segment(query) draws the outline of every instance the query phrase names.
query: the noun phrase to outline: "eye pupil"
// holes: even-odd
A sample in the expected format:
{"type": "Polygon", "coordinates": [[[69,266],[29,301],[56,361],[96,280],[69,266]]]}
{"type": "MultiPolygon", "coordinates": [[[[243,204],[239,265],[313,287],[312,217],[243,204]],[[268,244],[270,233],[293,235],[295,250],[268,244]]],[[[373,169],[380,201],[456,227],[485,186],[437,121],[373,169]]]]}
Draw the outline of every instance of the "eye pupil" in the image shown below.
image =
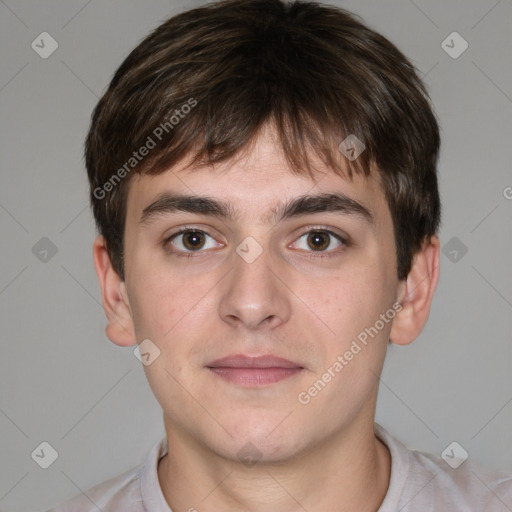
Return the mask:
{"type": "Polygon", "coordinates": [[[308,243],[310,247],[317,250],[320,249],[326,249],[329,245],[329,237],[325,233],[319,232],[311,232],[308,238],[308,243]],[[310,244],[312,241],[313,245],[310,244]]]}
{"type": "Polygon", "coordinates": [[[183,239],[183,243],[186,248],[192,250],[199,248],[204,244],[204,233],[191,231],[184,235],[183,239]]]}

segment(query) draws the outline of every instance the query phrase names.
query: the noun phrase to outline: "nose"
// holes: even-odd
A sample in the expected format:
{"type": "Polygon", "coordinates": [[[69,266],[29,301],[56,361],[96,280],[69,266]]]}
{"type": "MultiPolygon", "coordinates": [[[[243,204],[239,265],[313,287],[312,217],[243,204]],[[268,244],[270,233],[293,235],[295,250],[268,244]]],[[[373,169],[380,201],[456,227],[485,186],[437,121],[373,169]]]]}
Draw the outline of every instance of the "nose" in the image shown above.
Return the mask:
{"type": "Polygon", "coordinates": [[[222,283],[221,298],[219,308],[219,314],[224,321],[233,327],[239,328],[243,326],[247,329],[251,330],[275,328],[288,320],[291,312],[290,296],[291,292],[286,285],[285,277],[277,262],[273,260],[268,250],[264,250],[258,258],[250,263],[237,253],[233,255],[233,269],[222,283]]]}

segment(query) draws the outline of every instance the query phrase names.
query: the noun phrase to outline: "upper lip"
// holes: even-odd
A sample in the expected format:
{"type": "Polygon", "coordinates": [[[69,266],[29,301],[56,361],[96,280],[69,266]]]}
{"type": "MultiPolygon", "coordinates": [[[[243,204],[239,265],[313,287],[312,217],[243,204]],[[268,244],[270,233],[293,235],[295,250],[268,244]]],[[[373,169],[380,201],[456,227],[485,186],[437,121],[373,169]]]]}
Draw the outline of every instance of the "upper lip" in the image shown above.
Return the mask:
{"type": "Polygon", "coordinates": [[[230,355],[216,360],[206,365],[210,368],[215,367],[248,368],[303,368],[299,365],[289,360],[272,355],[254,356],[250,356],[242,354],[238,354],[234,355],[230,355]]]}

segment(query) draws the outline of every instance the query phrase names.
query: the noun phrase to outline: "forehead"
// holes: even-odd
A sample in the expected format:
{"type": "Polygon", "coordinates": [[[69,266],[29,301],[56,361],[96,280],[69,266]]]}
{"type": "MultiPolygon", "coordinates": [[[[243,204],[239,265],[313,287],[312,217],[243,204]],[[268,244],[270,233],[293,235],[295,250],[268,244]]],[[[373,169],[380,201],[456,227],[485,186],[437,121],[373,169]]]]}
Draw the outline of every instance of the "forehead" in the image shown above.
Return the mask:
{"type": "Polygon", "coordinates": [[[139,222],[147,209],[165,194],[211,198],[224,205],[226,220],[238,221],[243,218],[259,224],[270,224],[283,214],[294,198],[324,195],[341,195],[347,199],[346,205],[352,202],[355,209],[360,205],[369,212],[371,218],[377,219],[389,213],[377,172],[373,171],[368,178],[355,173],[349,179],[346,162],[340,152],[340,167],[346,171],[342,174],[326,166],[311,154],[310,161],[314,170],[312,179],[307,173],[300,175],[292,171],[284,155],[275,133],[268,129],[263,131],[251,146],[229,161],[212,165],[190,166],[187,160],[158,175],[136,175],[132,177],[128,192],[127,217],[128,222],[139,222]]]}

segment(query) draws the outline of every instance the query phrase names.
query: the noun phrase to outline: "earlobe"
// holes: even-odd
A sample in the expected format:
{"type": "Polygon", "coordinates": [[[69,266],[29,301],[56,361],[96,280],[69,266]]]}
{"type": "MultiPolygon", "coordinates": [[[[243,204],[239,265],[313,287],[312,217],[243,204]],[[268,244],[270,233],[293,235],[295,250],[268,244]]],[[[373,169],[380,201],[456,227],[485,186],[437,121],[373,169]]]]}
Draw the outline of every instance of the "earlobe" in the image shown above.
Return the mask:
{"type": "Polygon", "coordinates": [[[107,317],[107,324],[105,331],[108,338],[114,343],[121,346],[131,346],[136,344],[136,339],[131,311],[125,284],[114,269],[111,262],[107,249],[104,237],[99,235],[95,241],[93,247],[93,251],[94,263],[100,286],[102,295],[103,306],[107,317]]]}
{"type": "Polygon", "coordinates": [[[390,335],[390,342],[400,345],[409,344],[417,338],[423,329],[428,318],[434,294],[439,278],[440,250],[440,240],[434,235],[430,240],[425,242],[419,252],[415,254],[412,266],[406,280],[400,282],[398,300],[403,307],[395,317],[390,335]]]}

